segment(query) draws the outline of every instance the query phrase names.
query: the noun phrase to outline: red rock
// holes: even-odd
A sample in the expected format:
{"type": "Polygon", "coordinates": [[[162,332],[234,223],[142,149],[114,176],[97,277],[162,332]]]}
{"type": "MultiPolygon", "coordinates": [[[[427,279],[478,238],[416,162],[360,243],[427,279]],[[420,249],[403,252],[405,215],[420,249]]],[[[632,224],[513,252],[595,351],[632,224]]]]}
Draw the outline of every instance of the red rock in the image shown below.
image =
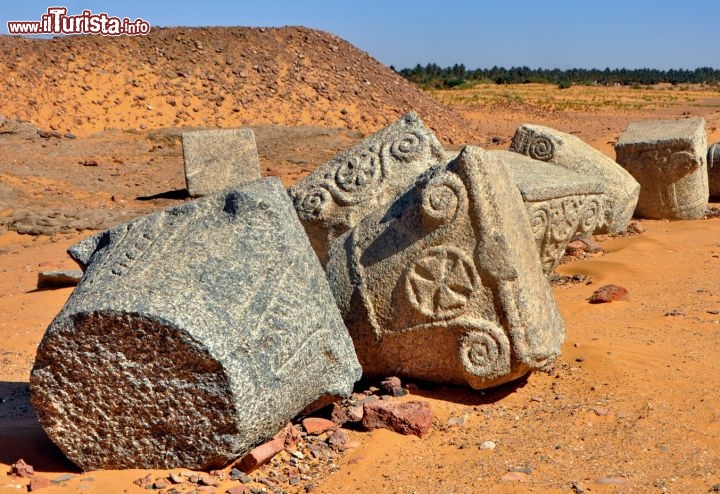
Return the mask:
{"type": "Polygon", "coordinates": [[[349,437],[346,430],[342,429],[336,429],[332,434],[328,440],[328,442],[332,448],[336,451],[343,451],[347,449],[347,445],[349,441],[349,437]]]}
{"type": "Polygon", "coordinates": [[[227,493],[225,494],[246,494],[250,492],[248,488],[243,485],[239,485],[228,488],[225,492],[227,493]]]}
{"type": "Polygon", "coordinates": [[[301,437],[300,432],[292,423],[288,423],[279,433],[274,436],[274,439],[279,439],[283,441],[286,448],[292,447],[300,441],[301,437]]]}
{"type": "Polygon", "coordinates": [[[253,449],[242,458],[239,463],[239,469],[246,473],[248,473],[254,470],[268,461],[274,456],[285,449],[284,440],[278,439],[273,439],[253,449]]]}
{"type": "Polygon", "coordinates": [[[342,425],[348,422],[361,422],[363,415],[363,409],[362,405],[354,405],[347,403],[335,403],[333,406],[333,410],[331,416],[333,422],[342,425]]]}
{"type": "Polygon", "coordinates": [[[397,376],[393,376],[386,379],[381,382],[381,386],[385,392],[392,396],[397,397],[405,396],[408,392],[402,386],[401,380],[397,376]]]}
{"type": "Polygon", "coordinates": [[[423,401],[395,402],[380,400],[364,404],[363,407],[364,413],[361,425],[370,430],[380,428],[387,428],[401,434],[413,434],[423,438],[432,428],[432,411],[428,402],[423,401]]]}
{"type": "Polygon", "coordinates": [[[339,425],[331,420],[326,419],[317,417],[308,417],[303,420],[302,424],[308,434],[317,435],[327,431],[335,429],[339,427],[339,425]]]}
{"type": "Polygon", "coordinates": [[[569,243],[566,248],[566,253],[568,256],[577,257],[581,256],[585,252],[586,244],[581,240],[576,240],[569,243]]]}
{"type": "Polygon", "coordinates": [[[612,284],[608,284],[601,287],[594,292],[588,300],[588,302],[592,304],[607,303],[627,299],[628,294],[628,290],[620,286],[612,284]]]}
{"type": "Polygon", "coordinates": [[[585,244],[585,252],[594,253],[603,252],[604,250],[601,244],[595,240],[591,238],[584,238],[579,240],[585,244]]]}
{"type": "Polygon", "coordinates": [[[50,487],[52,484],[50,480],[45,477],[35,475],[37,476],[32,477],[31,481],[27,489],[31,492],[43,488],[50,487]]]}
{"type": "Polygon", "coordinates": [[[34,472],[34,468],[30,465],[26,463],[23,459],[19,459],[18,461],[11,466],[8,475],[24,478],[29,478],[33,476],[34,472]]]}

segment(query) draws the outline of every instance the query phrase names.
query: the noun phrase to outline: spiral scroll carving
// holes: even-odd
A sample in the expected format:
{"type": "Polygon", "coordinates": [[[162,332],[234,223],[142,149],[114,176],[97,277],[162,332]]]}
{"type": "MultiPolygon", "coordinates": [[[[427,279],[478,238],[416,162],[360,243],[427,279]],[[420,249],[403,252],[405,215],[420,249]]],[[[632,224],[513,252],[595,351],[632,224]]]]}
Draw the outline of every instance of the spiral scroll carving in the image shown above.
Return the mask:
{"type": "Polygon", "coordinates": [[[448,223],[452,221],[458,216],[458,212],[465,208],[467,201],[465,187],[460,178],[453,174],[446,174],[435,177],[429,181],[422,191],[422,208],[423,214],[426,219],[432,226],[436,226],[448,223]]]}
{"type": "Polygon", "coordinates": [[[528,147],[528,154],[531,158],[543,161],[549,161],[554,157],[555,147],[552,140],[544,136],[537,136],[531,140],[528,147]]]}
{"type": "Polygon", "coordinates": [[[459,358],[466,371],[472,375],[487,379],[494,379],[509,374],[511,370],[511,358],[510,343],[504,331],[499,326],[485,321],[482,327],[472,329],[467,331],[459,340],[459,358]]]}
{"type": "Polygon", "coordinates": [[[555,154],[555,143],[551,138],[541,135],[529,135],[525,134],[515,137],[510,148],[511,150],[528,156],[534,159],[542,161],[549,161],[553,159],[555,154]]]}
{"type": "Polygon", "coordinates": [[[409,132],[392,142],[390,146],[390,154],[399,161],[408,162],[418,158],[423,152],[426,140],[420,132],[409,132]]]}

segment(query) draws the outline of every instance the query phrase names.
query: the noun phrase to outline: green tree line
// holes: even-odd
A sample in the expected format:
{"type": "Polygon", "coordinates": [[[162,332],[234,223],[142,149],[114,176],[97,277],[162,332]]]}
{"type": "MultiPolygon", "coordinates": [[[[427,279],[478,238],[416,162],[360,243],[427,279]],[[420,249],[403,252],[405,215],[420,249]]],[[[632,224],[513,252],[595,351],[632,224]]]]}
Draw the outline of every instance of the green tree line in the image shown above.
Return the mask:
{"type": "Polygon", "coordinates": [[[441,67],[434,63],[430,63],[424,66],[418,64],[413,68],[405,68],[397,71],[393,66],[389,67],[408,80],[424,88],[446,89],[461,86],[469,86],[480,82],[502,84],[544,83],[557,84],[561,87],[568,87],[572,84],[591,85],[649,85],[661,83],[679,84],[684,83],[720,83],[720,70],[707,67],[697,68],[693,70],[681,69],[662,70],[646,68],[638,69],[582,69],[576,68],[565,70],[557,69],[532,69],[528,66],[507,68],[494,66],[493,68],[468,70],[463,64],[456,64],[451,67],[441,67]]]}

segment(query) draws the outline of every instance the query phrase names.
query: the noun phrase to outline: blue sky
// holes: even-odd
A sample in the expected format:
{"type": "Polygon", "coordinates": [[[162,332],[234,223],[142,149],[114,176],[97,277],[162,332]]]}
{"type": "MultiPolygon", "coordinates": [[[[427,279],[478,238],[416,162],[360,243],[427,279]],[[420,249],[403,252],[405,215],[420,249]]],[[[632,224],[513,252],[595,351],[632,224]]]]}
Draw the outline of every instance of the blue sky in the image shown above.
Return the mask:
{"type": "Polygon", "coordinates": [[[51,6],[66,6],[72,16],[85,9],[118,17],[142,18],[154,26],[193,26],[216,25],[269,26],[302,25],[334,33],[366,51],[385,64],[400,68],[433,62],[443,66],[462,63],[468,68],[525,65],[535,68],[627,68],[690,69],[702,66],[720,68],[720,0],[651,1],[613,0],[594,1],[580,0],[506,0],[484,1],[368,0],[364,1],[334,0],[170,1],[126,0],[122,2],[78,1],[24,1],[3,2],[0,14],[0,33],[7,33],[6,21],[23,20],[36,21],[51,6]]]}

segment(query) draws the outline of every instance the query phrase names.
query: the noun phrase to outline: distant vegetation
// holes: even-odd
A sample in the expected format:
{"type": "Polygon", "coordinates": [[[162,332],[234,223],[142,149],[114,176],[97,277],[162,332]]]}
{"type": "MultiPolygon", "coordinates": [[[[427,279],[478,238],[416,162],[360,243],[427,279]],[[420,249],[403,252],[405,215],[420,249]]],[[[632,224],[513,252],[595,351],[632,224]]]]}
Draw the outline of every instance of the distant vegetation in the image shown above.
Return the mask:
{"type": "Polygon", "coordinates": [[[649,85],[661,83],[679,84],[698,83],[720,83],[720,71],[706,66],[692,70],[676,69],[669,70],[645,69],[571,69],[567,70],[553,69],[532,69],[526,66],[506,68],[496,66],[489,69],[481,69],[467,70],[462,63],[443,68],[433,63],[423,66],[419,64],[412,68],[407,68],[397,71],[393,66],[389,67],[408,80],[425,89],[447,89],[456,87],[465,88],[480,83],[511,84],[538,83],[556,84],[563,89],[575,85],[649,85]]]}

